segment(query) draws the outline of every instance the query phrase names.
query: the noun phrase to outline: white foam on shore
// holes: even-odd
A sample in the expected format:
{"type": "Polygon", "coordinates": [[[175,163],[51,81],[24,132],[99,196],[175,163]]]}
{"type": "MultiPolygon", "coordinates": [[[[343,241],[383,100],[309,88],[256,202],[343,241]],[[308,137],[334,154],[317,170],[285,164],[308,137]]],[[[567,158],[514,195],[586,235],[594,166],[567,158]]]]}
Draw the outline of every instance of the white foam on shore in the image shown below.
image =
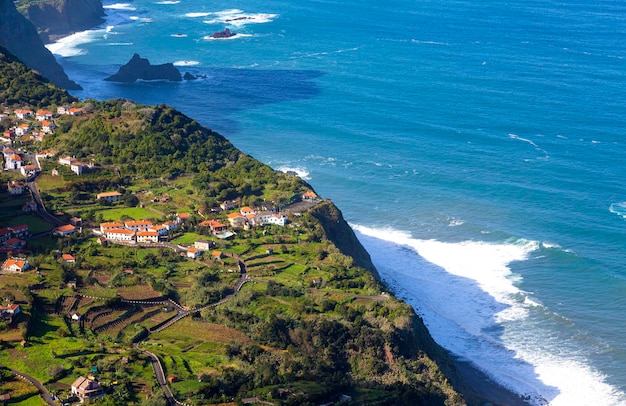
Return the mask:
{"type": "Polygon", "coordinates": [[[306,169],[302,168],[285,166],[282,166],[277,168],[277,170],[286,173],[292,172],[297,174],[301,179],[305,180],[309,180],[311,179],[310,174],[306,169]]]}
{"type": "Polygon", "coordinates": [[[83,55],[87,53],[86,49],[80,48],[80,45],[96,41],[100,37],[107,32],[111,33],[108,26],[106,29],[98,30],[88,30],[76,33],[60,39],[53,43],[45,45],[53,54],[65,57],[69,57],[83,55]]]}
{"type": "Polygon", "coordinates": [[[411,304],[423,318],[433,337],[438,343],[463,359],[469,360],[499,383],[515,392],[527,397],[533,405],[617,405],[626,403],[626,396],[604,382],[604,377],[587,364],[584,356],[565,349],[559,334],[560,330],[553,320],[560,317],[532,299],[531,295],[517,287],[522,277],[511,272],[510,263],[517,261],[526,261],[542,246],[538,242],[519,239],[494,243],[477,241],[449,242],[415,239],[407,232],[358,226],[353,226],[359,239],[368,251],[382,278],[395,294],[411,304]]]}
{"type": "Polygon", "coordinates": [[[175,66],[195,66],[200,64],[200,62],[199,61],[189,60],[182,60],[180,61],[176,61],[172,64],[175,66]]]}

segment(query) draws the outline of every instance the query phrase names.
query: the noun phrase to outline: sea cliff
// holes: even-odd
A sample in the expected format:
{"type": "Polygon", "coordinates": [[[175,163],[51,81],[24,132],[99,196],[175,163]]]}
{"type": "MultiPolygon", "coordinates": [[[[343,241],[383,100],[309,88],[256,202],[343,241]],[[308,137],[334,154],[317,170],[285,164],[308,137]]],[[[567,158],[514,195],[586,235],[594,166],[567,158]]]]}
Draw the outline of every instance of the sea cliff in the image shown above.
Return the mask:
{"type": "Polygon", "coordinates": [[[0,40],[0,46],[4,47],[17,57],[28,66],[42,74],[44,77],[61,87],[71,90],[82,89],[79,85],[69,79],[50,51],[46,49],[36,30],[35,26],[16,10],[14,3],[10,0],[0,0],[0,40]]]}
{"type": "Polygon", "coordinates": [[[44,43],[49,43],[63,36],[79,31],[85,30],[103,24],[105,15],[101,0],[65,0],[36,2],[20,1],[16,2],[18,10],[30,21],[35,25],[40,36],[44,43]]]}

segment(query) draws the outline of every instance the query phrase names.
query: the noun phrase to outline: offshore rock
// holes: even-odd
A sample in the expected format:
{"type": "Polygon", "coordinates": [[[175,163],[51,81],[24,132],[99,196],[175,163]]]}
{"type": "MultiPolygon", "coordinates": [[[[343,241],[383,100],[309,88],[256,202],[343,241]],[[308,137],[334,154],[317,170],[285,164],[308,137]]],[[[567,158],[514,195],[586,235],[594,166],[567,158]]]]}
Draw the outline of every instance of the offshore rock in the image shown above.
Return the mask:
{"type": "Polygon", "coordinates": [[[172,63],[168,63],[159,65],[151,65],[148,59],[142,58],[137,54],[134,54],[128,63],[120,67],[117,73],[103,80],[109,81],[127,83],[133,83],[138,80],[157,80],[182,81],[181,75],[177,68],[172,63]]]}

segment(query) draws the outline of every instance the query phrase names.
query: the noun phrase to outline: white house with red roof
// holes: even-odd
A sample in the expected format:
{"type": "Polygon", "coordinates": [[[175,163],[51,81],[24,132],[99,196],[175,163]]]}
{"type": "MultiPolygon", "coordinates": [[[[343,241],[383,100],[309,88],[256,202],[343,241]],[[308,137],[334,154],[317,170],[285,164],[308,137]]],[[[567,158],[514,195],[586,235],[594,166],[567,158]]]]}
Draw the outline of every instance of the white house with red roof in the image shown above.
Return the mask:
{"type": "Polygon", "coordinates": [[[26,123],[22,123],[24,124],[21,124],[15,128],[15,134],[18,136],[22,136],[28,134],[28,133],[30,130],[30,125],[26,123]]]}
{"type": "Polygon", "coordinates": [[[80,399],[81,403],[86,400],[88,401],[104,396],[105,392],[103,387],[99,385],[97,381],[80,376],[71,386],[71,393],[75,395],[80,399]]]}
{"type": "Polygon", "coordinates": [[[29,118],[33,115],[33,111],[29,109],[18,109],[14,111],[14,112],[17,117],[18,118],[22,120],[29,118]]]}
{"type": "Polygon", "coordinates": [[[159,236],[158,232],[146,231],[140,231],[136,233],[136,239],[138,243],[155,243],[159,242],[159,236]]]}
{"type": "Polygon", "coordinates": [[[43,120],[41,124],[42,124],[42,132],[46,134],[50,134],[53,133],[54,129],[56,128],[56,124],[54,122],[47,120],[43,120]]]}
{"type": "Polygon", "coordinates": [[[195,259],[199,257],[202,253],[201,251],[195,248],[189,248],[186,254],[188,258],[195,259]]]}
{"type": "Polygon", "coordinates": [[[149,227],[153,226],[152,222],[148,220],[131,220],[133,221],[128,221],[124,222],[124,227],[127,229],[137,231],[147,231],[149,227]]]}
{"type": "Polygon", "coordinates": [[[7,157],[5,155],[5,170],[19,170],[23,166],[23,162],[21,157],[18,154],[14,153],[7,157]]]}
{"type": "Polygon", "coordinates": [[[108,240],[112,240],[129,242],[134,241],[135,231],[127,229],[110,229],[105,232],[105,236],[108,240]]]}
{"type": "Polygon", "coordinates": [[[76,231],[76,227],[70,224],[66,224],[68,225],[65,225],[54,228],[52,234],[58,236],[62,237],[67,236],[75,232],[76,231]]]}
{"type": "Polygon", "coordinates": [[[18,258],[12,258],[6,260],[3,265],[3,270],[13,272],[23,272],[27,270],[30,265],[26,259],[18,258]]]}
{"type": "Polygon", "coordinates": [[[28,225],[24,224],[19,224],[21,225],[16,225],[8,227],[11,229],[13,237],[18,238],[23,238],[28,237],[29,233],[29,229],[28,225]]]}
{"type": "Polygon", "coordinates": [[[100,224],[100,230],[102,234],[106,233],[106,231],[113,229],[123,229],[124,227],[124,223],[120,222],[106,222],[100,224]]]}
{"type": "Polygon", "coordinates": [[[1,243],[8,240],[8,239],[12,238],[13,234],[12,230],[9,228],[0,228],[0,243],[1,243]]]}
{"type": "Polygon", "coordinates": [[[96,198],[102,201],[115,202],[121,199],[123,195],[119,192],[115,191],[112,192],[105,192],[97,194],[96,198]]]}
{"type": "Polygon", "coordinates": [[[51,120],[53,117],[53,113],[50,111],[43,109],[41,109],[36,112],[36,120],[41,121],[47,120],[51,120]]]}

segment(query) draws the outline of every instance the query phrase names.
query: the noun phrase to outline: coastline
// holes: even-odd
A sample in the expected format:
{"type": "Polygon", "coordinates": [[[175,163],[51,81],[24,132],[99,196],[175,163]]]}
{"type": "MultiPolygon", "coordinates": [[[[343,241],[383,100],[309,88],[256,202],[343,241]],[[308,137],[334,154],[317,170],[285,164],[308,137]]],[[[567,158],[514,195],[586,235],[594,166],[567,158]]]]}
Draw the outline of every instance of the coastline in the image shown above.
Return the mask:
{"type": "Polygon", "coordinates": [[[495,381],[471,362],[460,359],[453,354],[449,353],[450,358],[452,359],[465,388],[456,388],[463,394],[468,405],[534,406],[536,406],[519,394],[500,384],[495,381]]]}

